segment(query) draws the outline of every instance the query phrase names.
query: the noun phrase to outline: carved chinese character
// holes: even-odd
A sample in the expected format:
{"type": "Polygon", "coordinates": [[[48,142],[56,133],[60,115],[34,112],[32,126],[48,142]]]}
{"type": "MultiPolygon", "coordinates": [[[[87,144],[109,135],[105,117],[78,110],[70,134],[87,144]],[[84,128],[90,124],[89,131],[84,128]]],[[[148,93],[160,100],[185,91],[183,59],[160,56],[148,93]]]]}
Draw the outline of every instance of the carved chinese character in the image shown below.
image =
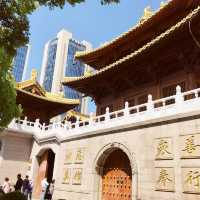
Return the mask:
{"type": "Polygon", "coordinates": [[[63,182],[64,184],[68,184],[70,181],[70,169],[65,169],[64,173],[63,182]]]}
{"type": "Polygon", "coordinates": [[[65,158],[65,162],[68,163],[72,163],[73,158],[73,154],[72,150],[67,150],[65,158]]]}
{"type": "Polygon", "coordinates": [[[200,145],[195,145],[194,137],[195,138],[193,135],[191,136],[190,137],[186,139],[185,146],[185,148],[181,151],[185,151],[189,154],[192,154],[196,151],[198,146],[200,146],[200,145]]]}
{"type": "Polygon", "coordinates": [[[166,169],[161,169],[158,181],[157,182],[162,185],[165,186],[168,184],[166,183],[172,182],[172,179],[170,179],[169,174],[168,174],[166,169]]]}
{"type": "Polygon", "coordinates": [[[78,149],[76,155],[75,162],[78,163],[82,163],[84,159],[84,150],[82,149],[78,149]]]}
{"type": "Polygon", "coordinates": [[[169,154],[173,154],[169,152],[169,146],[168,141],[161,139],[159,142],[157,149],[157,156],[156,154],[157,157],[162,156],[164,156],[166,154],[171,155],[169,154]]]}
{"type": "Polygon", "coordinates": [[[186,176],[185,184],[187,184],[191,187],[193,187],[200,188],[200,172],[198,171],[196,171],[192,172],[194,171],[189,171],[187,175],[186,176]]]}
{"type": "Polygon", "coordinates": [[[81,184],[82,176],[82,169],[74,169],[73,182],[73,184],[81,184]]]}

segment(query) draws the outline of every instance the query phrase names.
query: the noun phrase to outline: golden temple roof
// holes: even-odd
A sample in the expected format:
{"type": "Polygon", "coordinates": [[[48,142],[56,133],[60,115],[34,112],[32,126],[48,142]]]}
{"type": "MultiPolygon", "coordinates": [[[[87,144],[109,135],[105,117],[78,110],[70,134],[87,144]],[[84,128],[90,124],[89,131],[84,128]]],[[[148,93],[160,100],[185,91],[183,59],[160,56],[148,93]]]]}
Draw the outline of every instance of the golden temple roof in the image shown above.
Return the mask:
{"type": "MultiPolygon", "coordinates": [[[[117,37],[104,45],[99,47],[94,50],[82,52],[77,52],[76,57],[78,59],[97,69],[100,69],[114,62],[108,63],[111,61],[107,60],[106,61],[106,56],[108,49],[113,49],[113,51],[117,52],[116,49],[118,48],[122,48],[125,43],[126,40],[134,41],[135,43],[134,38],[137,42],[137,38],[149,34],[147,31],[151,29],[154,25],[154,29],[157,29],[161,27],[161,25],[164,26],[164,22],[163,24],[160,24],[164,21],[167,25],[168,22],[170,25],[170,18],[172,18],[176,15],[178,16],[182,16],[184,12],[186,12],[186,16],[190,10],[195,8],[200,4],[199,0],[173,0],[165,2],[161,2],[160,9],[153,13],[150,8],[150,7],[145,8],[145,12],[144,15],[137,25],[131,28],[126,32],[117,37]],[[104,59],[106,64],[106,65],[103,66],[102,59],[104,59]]],[[[156,32],[155,31],[153,35],[152,33],[151,39],[153,39],[156,32]]],[[[180,21],[179,17],[176,17],[177,22],[180,21]]],[[[113,57],[112,56],[111,60],[115,58],[113,57]]]]}
{"type": "Polygon", "coordinates": [[[45,122],[48,123],[51,118],[66,112],[66,110],[70,110],[79,105],[81,100],[77,99],[70,99],[64,98],[64,95],[60,93],[58,94],[50,93],[44,90],[42,86],[37,82],[37,73],[34,69],[31,74],[31,79],[16,84],[17,98],[16,97],[17,104],[21,104],[23,109],[23,114],[26,116],[31,120],[36,120],[34,119],[40,118],[41,122],[45,122]]]}
{"type": "MultiPolygon", "coordinates": [[[[179,31],[180,28],[184,26],[188,30],[186,26],[189,21],[194,18],[199,19],[200,13],[200,6],[194,10],[189,13],[186,17],[181,20],[176,24],[160,35],[137,50],[129,54],[115,62],[109,65],[98,71],[94,74],[86,76],[80,77],[76,79],[70,81],[66,81],[62,83],[71,87],[78,89],[79,85],[82,88],[84,88],[80,85],[84,85],[84,80],[91,80],[90,82],[92,85],[92,80],[93,80],[102,73],[102,75],[109,71],[120,69],[123,63],[125,63],[130,60],[132,61],[131,63],[133,64],[135,59],[140,56],[140,57],[148,50],[150,51],[151,48],[159,45],[161,41],[168,38],[173,37],[174,33],[178,31],[179,31]]],[[[83,92],[84,93],[83,89],[79,92],[83,92]]],[[[85,91],[87,90],[86,88],[85,91]]]]}

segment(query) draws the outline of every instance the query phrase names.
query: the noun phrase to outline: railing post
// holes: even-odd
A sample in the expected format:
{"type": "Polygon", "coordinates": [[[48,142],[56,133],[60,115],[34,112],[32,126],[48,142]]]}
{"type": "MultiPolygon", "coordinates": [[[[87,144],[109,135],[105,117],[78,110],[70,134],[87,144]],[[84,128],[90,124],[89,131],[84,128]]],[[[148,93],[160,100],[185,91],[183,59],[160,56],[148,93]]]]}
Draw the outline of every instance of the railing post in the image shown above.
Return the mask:
{"type": "Polygon", "coordinates": [[[147,109],[147,111],[152,112],[154,108],[152,97],[152,96],[150,93],[148,96],[147,109]]]}
{"type": "Polygon", "coordinates": [[[181,91],[181,87],[178,85],[176,88],[176,92],[175,101],[176,105],[181,106],[184,101],[183,96],[181,91]]]}
{"type": "Polygon", "coordinates": [[[93,113],[91,111],[89,119],[89,125],[92,125],[93,123],[93,113]]]}
{"type": "Polygon", "coordinates": [[[79,128],[79,121],[80,117],[79,116],[75,117],[77,118],[75,125],[75,128],[79,128]]]}
{"type": "Polygon", "coordinates": [[[27,124],[27,117],[26,115],[23,121],[22,126],[24,129],[27,124]]]}
{"type": "Polygon", "coordinates": [[[42,132],[46,131],[45,130],[45,123],[43,123],[42,128],[42,132]]]}
{"type": "Polygon", "coordinates": [[[36,132],[39,130],[39,119],[36,119],[34,124],[34,128],[36,132]]]}
{"type": "Polygon", "coordinates": [[[109,121],[110,119],[109,107],[107,107],[106,110],[105,117],[105,121],[109,121]]]}
{"type": "Polygon", "coordinates": [[[129,112],[129,104],[126,100],[125,104],[124,113],[125,118],[126,117],[128,117],[130,113],[129,112]]]}

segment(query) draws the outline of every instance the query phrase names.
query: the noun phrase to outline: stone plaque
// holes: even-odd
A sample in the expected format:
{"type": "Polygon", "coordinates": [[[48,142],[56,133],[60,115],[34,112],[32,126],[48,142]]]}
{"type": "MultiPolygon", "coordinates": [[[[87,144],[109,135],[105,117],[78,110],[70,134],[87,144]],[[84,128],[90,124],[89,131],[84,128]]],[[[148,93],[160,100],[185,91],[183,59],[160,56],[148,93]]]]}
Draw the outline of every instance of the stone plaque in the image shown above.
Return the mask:
{"type": "Polygon", "coordinates": [[[70,183],[71,175],[71,169],[70,168],[66,168],[64,169],[63,182],[61,183],[65,184],[69,184],[70,183]]]}
{"type": "Polygon", "coordinates": [[[65,164],[69,164],[73,163],[73,150],[69,149],[67,150],[66,151],[65,160],[65,164]]]}
{"type": "Polygon", "coordinates": [[[180,136],[180,144],[181,158],[184,159],[196,158],[200,158],[200,134],[191,134],[193,135],[188,135],[180,136]]]}
{"type": "Polygon", "coordinates": [[[84,161],[84,152],[85,152],[84,148],[80,148],[78,149],[77,149],[75,157],[75,163],[83,163],[84,161]]]}
{"type": "Polygon", "coordinates": [[[155,139],[155,159],[158,160],[166,160],[171,159],[169,160],[173,159],[174,155],[173,157],[173,151],[172,138],[157,138],[159,139],[155,139]]]}
{"type": "Polygon", "coordinates": [[[198,168],[182,168],[182,176],[183,192],[185,193],[200,194],[200,167],[198,168]]]}
{"type": "Polygon", "coordinates": [[[72,178],[73,176],[72,180],[72,184],[77,185],[81,185],[82,179],[82,168],[75,168],[74,170],[73,168],[73,173],[72,178]]]}
{"type": "Polygon", "coordinates": [[[171,192],[169,191],[173,192],[175,187],[174,169],[173,168],[169,168],[165,167],[167,168],[155,168],[156,179],[155,190],[158,191],[162,191],[171,192]]]}

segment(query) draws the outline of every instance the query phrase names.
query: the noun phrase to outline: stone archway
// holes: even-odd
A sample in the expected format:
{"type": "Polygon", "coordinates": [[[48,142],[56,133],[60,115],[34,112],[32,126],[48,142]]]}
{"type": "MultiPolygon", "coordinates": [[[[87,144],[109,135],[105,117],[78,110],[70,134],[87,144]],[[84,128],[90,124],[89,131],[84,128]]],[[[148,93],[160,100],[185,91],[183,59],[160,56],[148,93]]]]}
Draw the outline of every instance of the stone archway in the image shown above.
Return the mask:
{"type": "Polygon", "coordinates": [[[41,183],[42,179],[47,178],[47,181],[50,182],[52,181],[54,168],[55,157],[55,153],[50,149],[42,149],[38,154],[36,157],[38,167],[35,181],[34,194],[33,192],[35,198],[38,198],[41,192],[41,183]]]}
{"type": "Polygon", "coordinates": [[[137,190],[137,170],[135,161],[132,154],[130,152],[127,147],[120,143],[112,143],[105,146],[99,151],[98,155],[95,160],[95,180],[94,185],[97,186],[95,191],[94,198],[96,200],[135,200],[137,196],[138,191],[137,190]]]}

